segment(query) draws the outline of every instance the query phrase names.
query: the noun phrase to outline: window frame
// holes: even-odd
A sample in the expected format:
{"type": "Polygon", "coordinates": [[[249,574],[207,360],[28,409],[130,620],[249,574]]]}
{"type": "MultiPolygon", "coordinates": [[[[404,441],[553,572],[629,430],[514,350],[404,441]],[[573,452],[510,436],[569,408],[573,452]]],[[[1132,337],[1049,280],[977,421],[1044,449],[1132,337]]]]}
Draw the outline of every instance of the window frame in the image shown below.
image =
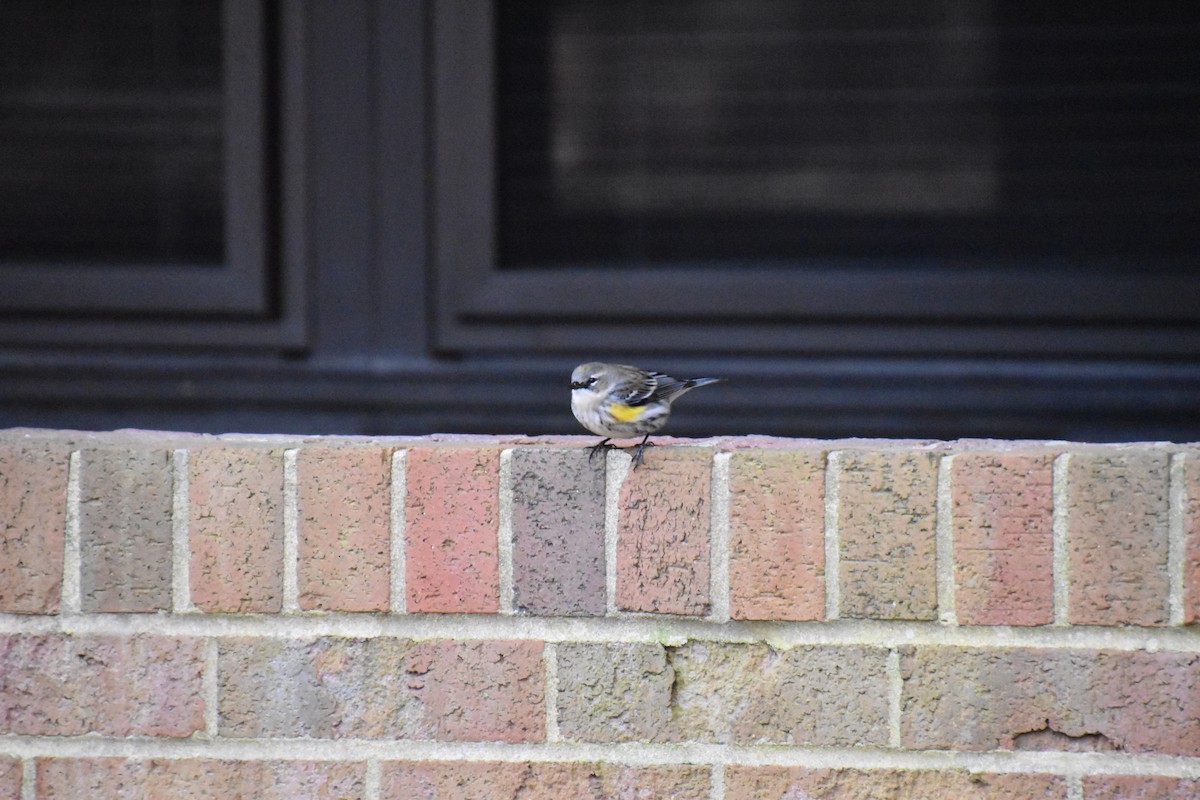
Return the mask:
{"type": "Polygon", "coordinates": [[[873,265],[869,270],[806,262],[801,273],[749,263],[725,270],[710,265],[574,267],[502,270],[496,260],[495,110],[494,21],[492,4],[455,0],[432,0],[432,271],[435,315],[434,346],[441,353],[547,353],[601,348],[626,352],[669,349],[681,352],[843,355],[1106,355],[1175,356],[1200,354],[1200,277],[1181,274],[1097,275],[975,265],[956,271],[953,264],[910,266],[873,265]]]}

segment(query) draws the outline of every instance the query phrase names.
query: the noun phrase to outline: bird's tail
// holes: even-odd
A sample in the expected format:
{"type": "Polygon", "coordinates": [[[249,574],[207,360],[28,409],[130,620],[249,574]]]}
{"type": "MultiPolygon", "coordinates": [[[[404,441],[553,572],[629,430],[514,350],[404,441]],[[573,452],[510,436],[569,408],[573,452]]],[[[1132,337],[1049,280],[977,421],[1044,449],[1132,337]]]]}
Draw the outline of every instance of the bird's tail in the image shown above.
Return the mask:
{"type": "Polygon", "coordinates": [[[668,399],[673,399],[694,388],[718,382],[723,380],[719,378],[706,377],[691,379],[679,382],[670,389],[668,399]]]}

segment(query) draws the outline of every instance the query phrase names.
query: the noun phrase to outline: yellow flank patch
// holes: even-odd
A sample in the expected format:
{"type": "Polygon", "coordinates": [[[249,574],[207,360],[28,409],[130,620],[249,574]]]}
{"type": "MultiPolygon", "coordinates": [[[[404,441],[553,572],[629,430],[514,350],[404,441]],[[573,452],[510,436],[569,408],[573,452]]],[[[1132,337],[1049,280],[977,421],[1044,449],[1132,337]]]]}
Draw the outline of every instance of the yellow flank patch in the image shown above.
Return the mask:
{"type": "Polygon", "coordinates": [[[609,406],[609,411],[613,418],[620,422],[631,422],[636,420],[643,415],[647,407],[643,405],[639,406],[634,406],[618,403],[614,403],[609,406]]]}

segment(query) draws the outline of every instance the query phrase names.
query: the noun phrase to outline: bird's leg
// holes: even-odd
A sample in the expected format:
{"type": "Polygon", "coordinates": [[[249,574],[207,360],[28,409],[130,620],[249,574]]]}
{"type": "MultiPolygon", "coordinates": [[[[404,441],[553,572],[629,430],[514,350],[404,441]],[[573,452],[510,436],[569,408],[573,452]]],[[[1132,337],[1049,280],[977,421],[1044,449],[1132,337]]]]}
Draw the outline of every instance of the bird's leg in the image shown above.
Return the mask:
{"type": "Polygon", "coordinates": [[[608,445],[611,437],[606,437],[600,442],[588,449],[590,450],[588,458],[589,462],[594,458],[596,454],[603,450],[610,449],[614,446],[609,444],[608,445]]]}
{"type": "Polygon", "coordinates": [[[644,461],[644,448],[649,444],[653,447],[652,443],[648,443],[648,439],[650,434],[646,434],[641,443],[637,447],[634,455],[632,459],[632,467],[635,469],[644,461]]]}

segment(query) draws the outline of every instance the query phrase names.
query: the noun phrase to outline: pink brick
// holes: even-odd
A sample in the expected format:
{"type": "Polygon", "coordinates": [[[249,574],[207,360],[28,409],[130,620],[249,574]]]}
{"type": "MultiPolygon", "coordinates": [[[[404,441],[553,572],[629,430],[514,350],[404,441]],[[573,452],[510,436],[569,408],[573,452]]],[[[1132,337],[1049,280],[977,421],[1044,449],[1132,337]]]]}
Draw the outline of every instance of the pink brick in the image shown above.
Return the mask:
{"type": "Polygon", "coordinates": [[[300,608],[307,610],[350,611],[387,611],[390,606],[390,521],[391,449],[381,447],[356,446],[350,447],[305,447],[297,455],[298,509],[298,584],[300,608]]]}
{"type": "Polygon", "coordinates": [[[1118,750],[1123,752],[1200,756],[1200,653],[996,648],[902,647],[901,668],[903,680],[902,737],[905,747],[916,749],[983,750],[1005,749],[1092,751],[1118,750]]]}
{"type": "Polygon", "coordinates": [[[419,447],[408,450],[406,472],[406,503],[407,607],[409,612],[457,612],[496,613],[499,607],[499,574],[498,557],[499,449],[490,448],[419,447]]]}
{"type": "Polygon", "coordinates": [[[1193,624],[1200,620],[1200,452],[1194,451],[1184,454],[1183,467],[1184,480],[1183,487],[1185,505],[1183,519],[1185,542],[1184,565],[1184,591],[1183,608],[1185,624],[1193,624]]]}
{"type": "Polygon", "coordinates": [[[952,461],[952,506],[957,620],[964,625],[1041,625],[1053,622],[1053,590],[1052,569],[1053,547],[1053,455],[1028,455],[1017,452],[970,453],[957,454],[952,461]]]}
{"type": "Polygon", "coordinates": [[[887,708],[886,649],[867,647],[797,647],[780,651],[766,645],[693,641],[669,648],[658,644],[557,644],[559,729],[563,739],[591,742],[702,742],[745,745],[764,744],[840,746],[885,746],[887,742],[887,708]]]}
{"type": "Polygon", "coordinates": [[[616,604],[621,610],[686,615],[704,615],[709,609],[710,551],[709,547],[712,452],[706,449],[673,447],[655,450],[639,468],[630,470],[621,487],[618,502],[617,577],[616,604]]]}
{"type": "Polygon", "coordinates": [[[1167,514],[1168,455],[1160,451],[1113,450],[1071,454],[1068,480],[1069,620],[1075,624],[1102,625],[1161,625],[1167,623],[1167,514]]]}
{"type": "Polygon", "coordinates": [[[628,766],[614,763],[464,762],[385,762],[382,769],[381,800],[533,800],[606,800],[610,798],[672,798],[676,800],[707,800],[710,796],[710,770],[706,767],[690,765],[651,766],[628,766]]]}
{"type": "Polygon", "coordinates": [[[56,613],[59,608],[63,562],[68,451],[39,442],[28,445],[0,444],[0,612],[39,614],[56,613]]]}
{"type": "Polygon", "coordinates": [[[825,456],[823,452],[798,450],[752,450],[733,453],[730,463],[730,547],[729,562],[731,616],[736,619],[777,620],[820,620],[825,610],[824,491],[825,456]]]}
{"type": "Polygon", "coordinates": [[[301,797],[316,800],[362,800],[365,796],[365,763],[344,763],[329,761],[230,761],[207,759],[152,759],[142,760],[111,758],[82,759],[64,758],[38,758],[37,763],[38,800],[78,800],[82,798],[103,798],[107,800],[146,800],[150,798],[169,798],[173,800],[290,800],[301,797]]]}
{"type": "Polygon", "coordinates": [[[1195,800],[1200,797],[1200,780],[1152,776],[1116,775],[1096,775],[1083,777],[1083,800],[1195,800]]]}
{"type": "Polygon", "coordinates": [[[952,798],[956,800],[1067,800],[1067,789],[1064,777],[1040,774],[969,772],[957,769],[937,770],[907,770],[813,769],[798,767],[764,767],[732,766],[726,769],[726,800],[759,800],[763,798],[841,800],[914,800],[918,798],[952,798]]]}
{"type": "Polygon", "coordinates": [[[544,681],[541,643],[528,641],[478,641],[428,640],[417,642],[393,638],[351,639],[330,637],[313,640],[230,638],[220,642],[220,734],[235,737],[263,737],[368,738],[527,742],[541,740],[545,733],[544,681]]]}
{"type": "Polygon", "coordinates": [[[22,763],[19,758],[0,755],[0,797],[13,798],[20,798],[23,773],[22,763]]]}
{"type": "Polygon", "coordinates": [[[184,738],[204,729],[202,678],[204,668],[203,641],[195,638],[172,638],[152,635],[108,636],[16,635],[0,636],[0,733],[62,736],[95,733],[113,736],[149,735],[184,738]]]}
{"type": "Polygon", "coordinates": [[[840,541],[841,616],[863,618],[932,620],[937,616],[936,577],[936,501],[937,455],[927,451],[843,451],[839,480],[838,532],[840,541]]]}
{"type": "Polygon", "coordinates": [[[205,612],[277,612],[281,609],[283,553],[283,452],[279,449],[235,447],[197,449],[188,453],[190,509],[189,536],[191,553],[190,568],[192,602],[205,612]]]}

